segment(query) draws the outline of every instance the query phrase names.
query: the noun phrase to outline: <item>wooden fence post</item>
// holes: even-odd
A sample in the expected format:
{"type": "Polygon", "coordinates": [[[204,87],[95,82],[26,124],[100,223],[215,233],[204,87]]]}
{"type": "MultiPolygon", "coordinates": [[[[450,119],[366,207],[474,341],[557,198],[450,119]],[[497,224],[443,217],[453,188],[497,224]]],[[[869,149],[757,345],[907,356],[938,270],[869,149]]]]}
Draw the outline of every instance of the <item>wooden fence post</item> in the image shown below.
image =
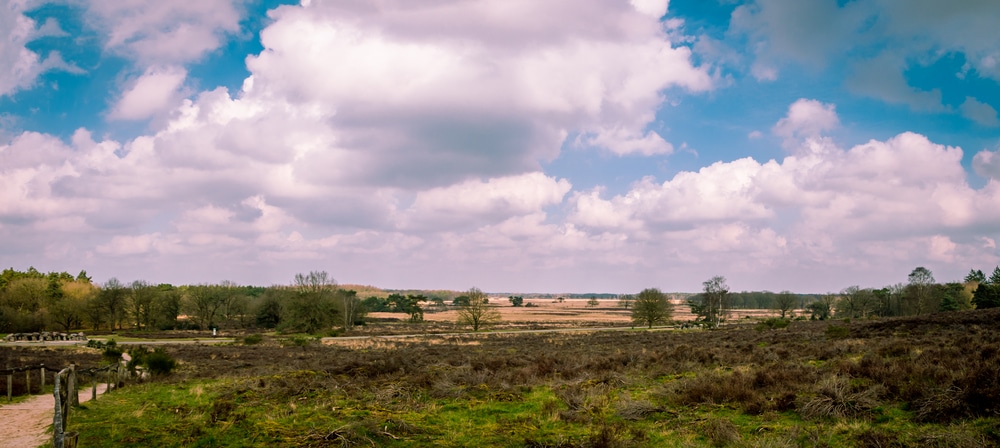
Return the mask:
{"type": "Polygon", "coordinates": [[[44,394],[45,384],[45,371],[44,364],[40,367],[41,389],[41,393],[44,394]]]}
{"type": "Polygon", "coordinates": [[[99,381],[99,377],[96,371],[95,370],[92,374],[92,394],[91,399],[92,401],[96,401],[97,397],[97,386],[99,381]]]}
{"type": "Polygon", "coordinates": [[[25,371],[26,381],[26,395],[31,395],[31,390],[30,373],[30,369],[26,369],[25,371]]]}
{"type": "Polygon", "coordinates": [[[79,400],[77,384],[76,372],[75,367],[75,363],[71,363],[69,367],[68,380],[68,384],[67,391],[69,395],[68,401],[70,406],[79,406],[79,400]]]}
{"type": "Polygon", "coordinates": [[[7,378],[7,388],[8,402],[12,402],[12,384],[13,386],[12,379],[13,375],[8,373],[7,378]]]}
{"type": "Polygon", "coordinates": [[[55,448],[64,448],[66,416],[68,409],[62,395],[64,392],[60,386],[62,376],[68,369],[64,369],[56,374],[54,382],[54,395],[55,405],[53,421],[53,444],[55,448]]]}

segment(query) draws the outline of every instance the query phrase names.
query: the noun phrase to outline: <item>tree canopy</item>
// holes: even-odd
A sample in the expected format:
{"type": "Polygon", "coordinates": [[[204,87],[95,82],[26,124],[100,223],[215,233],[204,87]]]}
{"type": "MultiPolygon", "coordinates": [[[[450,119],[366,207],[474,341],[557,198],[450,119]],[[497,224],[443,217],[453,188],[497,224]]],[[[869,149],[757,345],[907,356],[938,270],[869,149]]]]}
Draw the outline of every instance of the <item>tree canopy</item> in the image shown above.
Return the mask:
{"type": "Polygon", "coordinates": [[[631,319],[634,324],[638,324],[645,325],[650,328],[657,324],[662,324],[668,322],[673,316],[673,306],[666,294],[655,288],[647,288],[636,295],[632,307],[631,319]]]}

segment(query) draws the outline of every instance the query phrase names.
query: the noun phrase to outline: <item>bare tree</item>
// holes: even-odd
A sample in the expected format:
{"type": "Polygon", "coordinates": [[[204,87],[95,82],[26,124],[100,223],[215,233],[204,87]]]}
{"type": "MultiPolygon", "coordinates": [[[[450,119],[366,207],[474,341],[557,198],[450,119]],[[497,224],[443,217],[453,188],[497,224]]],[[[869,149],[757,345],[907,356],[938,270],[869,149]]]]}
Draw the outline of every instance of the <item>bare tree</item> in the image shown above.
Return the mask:
{"type": "Polygon", "coordinates": [[[792,311],[798,301],[794,294],[786,290],[776,295],[773,303],[776,310],[780,311],[782,320],[784,319],[787,313],[792,311]]]}
{"type": "Polygon", "coordinates": [[[864,318],[876,309],[878,303],[876,295],[871,289],[862,289],[858,286],[852,286],[843,290],[839,300],[836,305],[838,316],[857,318],[864,318]]]}
{"type": "Polygon", "coordinates": [[[715,276],[703,283],[703,291],[700,295],[700,300],[689,300],[688,302],[691,307],[692,312],[698,316],[700,321],[701,320],[713,327],[718,327],[722,321],[729,314],[730,304],[729,289],[725,278],[721,276],[715,276]]]}
{"type": "Polygon", "coordinates": [[[628,310],[634,302],[635,298],[633,295],[627,294],[619,294],[618,299],[617,305],[628,310]]]}
{"type": "Polygon", "coordinates": [[[478,288],[473,287],[465,294],[469,298],[468,303],[460,307],[458,311],[458,325],[471,325],[474,331],[479,331],[480,328],[498,323],[501,319],[501,314],[490,306],[487,295],[478,288]]]}
{"type": "Polygon", "coordinates": [[[356,321],[361,320],[364,316],[364,310],[359,299],[357,297],[357,292],[353,290],[348,291],[342,290],[337,293],[341,296],[343,304],[344,331],[352,329],[356,321]]]}

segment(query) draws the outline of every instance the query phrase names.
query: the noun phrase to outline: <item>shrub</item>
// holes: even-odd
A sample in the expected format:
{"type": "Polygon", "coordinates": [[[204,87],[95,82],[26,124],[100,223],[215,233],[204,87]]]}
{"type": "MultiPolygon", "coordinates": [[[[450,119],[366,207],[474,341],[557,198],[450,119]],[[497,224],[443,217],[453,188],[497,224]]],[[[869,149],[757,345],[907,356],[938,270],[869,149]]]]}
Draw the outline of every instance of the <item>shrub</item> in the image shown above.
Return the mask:
{"type": "Polygon", "coordinates": [[[781,329],[788,327],[790,323],[790,320],[779,318],[773,317],[765,320],[757,324],[755,328],[758,331],[781,329]]]}
{"type": "Polygon", "coordinates": [[[830,339],[844,339],[850,336],[850,329],[844,326],[830,325],[825,331],[826,336],[830,339]]]}
{"type": "Polygon", "coordinates": [[[171,355],[166,352],[163,348],[156,348],[153,352],[146,355],[143,361],[144,366],[154,375],[169,375],[177,365],[177,363],[171,355]]]}
{"type": "Polygon", "coordinates": [[[805,419],[836,418],[851,418],[868,417],[872,409],[877,405],[878,387],[862,389],[852,388],[848,380],[834,375],[826,378],[819,383],[816,395],[803,401],[798,411],[805,419]]]}
{"type": "Polygon", "coordinates": [[[730,446],[741,440],[738,428],[729,420],[722,418],[717,418],[711,417],[702,426],[702,431],[706,438],[711,441],[713,446],[730,446]]]}
{"type": "Polygon", "coordinates": [[[243,341],[245,345],[253,345],[258,344],[262,342],[263,338],[260,334],[253,334],[245,336],[244,341],[243,341]]]}
{"type": "Polygon", "coordinates": [[[102,356],[109,361],[114,362],[119,362],[122,356],[123,351],[117,347],[117,342],[113,340],[110,340],[100,348],[103,348],[102,356]]]}

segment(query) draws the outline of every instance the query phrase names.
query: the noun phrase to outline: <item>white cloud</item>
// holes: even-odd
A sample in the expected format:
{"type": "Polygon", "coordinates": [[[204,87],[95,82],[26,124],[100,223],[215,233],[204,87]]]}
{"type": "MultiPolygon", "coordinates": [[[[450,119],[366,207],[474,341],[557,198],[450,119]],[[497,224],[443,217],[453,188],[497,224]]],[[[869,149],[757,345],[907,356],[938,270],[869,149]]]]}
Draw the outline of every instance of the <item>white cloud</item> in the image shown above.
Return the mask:
{"type": "MultiPolygon", "coordinates": [[[[570,181],[542,170],[571,135],[616,154],[665,154],[673,149],[652,121],[674,87],[699,92],[714,87],[706,68],[692,66],[689,49],[674,47],[662,24],[625,3],[562,1],[446,2],[376,10],[359,1],[281,7],[263,35],[264,51],[247,62],[252,75],[238,94],[219,88],[185,99],[178,96],[184,72],[151,67],[117,102],[116,117],[147,117],[174,107],[155,132],[124,142],[98,139],[81,129],[66,143],[53,136],[23,132],[0,150],[0,262],[19,260],[45,246],[45,262],[69,270],[82,259],[120,277],[162,275],[157,281],[194,282],[230,278],[259,284],[286,281],[296,272],[325,268],[343,280],[407,287],[502,288],[513,282],[526,288],[585,290],[653,285],[692,291],[710,275],[727,275],[738,288],[840,289],[839,278],[881,282],[916,263],[955,260],[978,266],[994,259],[1000,219],[1000,183],[992,180],[977,190],[966,184],[961,149],[943,146],[911,132],[842,149],[825,136],[840,125],[834,105],[807,99],[796,101],[771,131],[786,140],[789,157],[762,162],[747,157],[680,172],[664,182],[645,177],[622,192],[597,186],[575,191],[570,181]]],[[[997,174],[994,152],[982,152],[973,159],[977,172],[997,174]]]]}
{"type": "Polygon", "coordinates": [[[233,34],[239,31],[239,24],[243,6],[235,0],[168,2],[156,0],[122,0],[118,1],[96,1],[87,3],[87,19],[96,30],[106,33],[106,48],[135,59],[145,66],[178,64],[194,61],[220,46],[226,34],[233,34]]]}
{"type": "Polygon", "coordinates": [[[538,161],[554,159],[565,136],[573,132],[589,135],[591,141],[617,153],[666,153],[671,145],[646,129],[664,99],[662,91],[673,86],[700,92],[713,86],[706,70],[692,66],[689,48],[673,46],[657,21],[630,8],[601,2],[568,2],[500,1],[496,2],[444,2],[433,7],[424,5],[376,11],[340,3],[313,4],[310,8],[283,7],[273,14],[276,21],[261,34],[266,50],[247,62],[254,75],[252,96],[263,88],[269,96],[328,115],[343,152],[363,154],[372,180],[405,180],[416,175],[425,180],[429,171],[441,172],[443,184],[463,180],[468,170],[487,176],[504,176],[538,169],[538,161]],[[398,166],[384,163],[391,158],[398,161],[398,166]],[[462,167],[448,166],[461,159],[462,167]]]}
{"type": "MultiPolygon", "coordinates": [[[[637,255],[649,250],[651,257],[706,278],[714,272],[753,282],[799,282],[781,278],[835,269],[860,281],[882,281],[919,263],[946,267],[949,275],[970,265],[996,261],[995,249],[981,241],[995,239],[1000,217],[1000,184],[993,181],[977,191],[966,183],[961,149],[934,144],[920,134],[904,133],[885,141],[873,141],[847,149],[838,148],[827,140],[804,139],[784,160],[760,163],[749,158],[717,163],[695,172],[682,172],[662,184],[646,179],[634,185],[628,192],[605,198],[602,189],[571,195],[569,221],[588,235],[618,234],[627,242],[616,250],[637,255]],[[962,260],[961,269],[949,264],[962,260]],[[818,143],[824,150],[811,150],[818,143]]],[[[801,100],[775,128],[785,135],[815,135],[837,124],[833,106],[801,100]]],[[[994,152],[982,152],[975,158],[978,171],[994,170],[994,152]]],[[[799,283],[816,288],[815,278],[799,283]]]]}
{"type": "Polygon", "coordinates": [[[126,120],[143,120],[177,107],[181,99],[181,89],[188,73],[183,68],[175,67],[164,67],[160,68],[149,68],[127,88],[112,109],[109,115],[109,119],[126,120]]]}
{"type": "Polygon", "coordinates": [[[814,100],[802,98],[796,101],[789,107],[787,115],[779,121],[771,130],[774,134],[785,139],[786,145],[797,146],[801,140],[818,138],[828,131],[836,129],[840,123],[833,104],[827,104],[814,100]]]}
{"type": "Polygon", "coordinates": [[[560,203],[571,188],[570,183],[564,179],[557,180],[538,172],[521,175],[490,179],[485,182],[477,180],[468,181],[458,184],[418,192],[413,204],[406,213],[403,226],[424,225],[439,230],[472,222],[482,226],[483,220],[497,222],[513,215],[525,215],[538,212],[546,207],[560,203]]]}
{"type": "Polygon", "coordinates": [[[669,0],[630,0],[630,3],[640,12],[656,19],[659,19],[666,14],[667,10],[668,10],[669,0]]]}
{"type": "Polygon", "coordinates": [[[981,176],[998,180],[1000,180],[1000,150],[994,151],[983,150],[977,153],[973,159],[973,168],[975,172],[981,176]]]}
{"type": "Polygon", "coordinates": [[[52,51],[44,59],[24,46],[38,37],[47,36],[56,36],[63,32],[54,21],[49,20],[36,29],[36,23],[23,14],[27,6],[27,2],[18,0],[4,2],[0,7],[0,29],[5,30],[0,37],[0,69],[0,97],[31,86],[40,74],[53,69],[69,71],[75,73],[82,72],[79,68],[64,61],[58,51],[52,51]]]}
{"type": "Polygon", "coordinates": [[[663,139],[658,133],[651,131],[646,132],[644,136],[633,131],[620,129],[603,130],[588,138],[581,139],[581,143],[604,148],[618,155],[640,154],[646,156],[661,154],[671,154],[674,150],[673,145],[663,139]]]}
{"type": "Polygon", "coordinates": [[[995,127],[1000,126],[1000,121],[996,110],[990,105],[979,101],[975,98],[971,97],[966,97],[965,101],[961,104],[960,109],[963,116],[983,126],[990,127],[995,127]]]}

